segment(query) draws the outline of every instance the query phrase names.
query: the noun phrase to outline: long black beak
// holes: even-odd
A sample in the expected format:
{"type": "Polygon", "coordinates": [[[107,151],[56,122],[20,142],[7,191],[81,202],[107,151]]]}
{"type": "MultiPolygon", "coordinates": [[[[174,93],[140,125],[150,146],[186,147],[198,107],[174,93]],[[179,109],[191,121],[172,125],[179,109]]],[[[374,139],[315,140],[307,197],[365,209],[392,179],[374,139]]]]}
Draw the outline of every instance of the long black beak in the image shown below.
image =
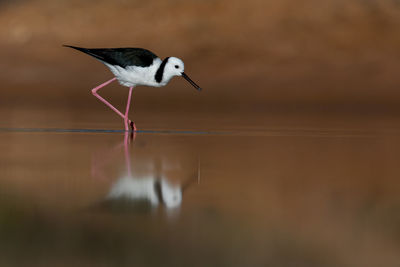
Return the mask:
{"type": "Polygon", "coordinates": [[[199,157],[198,162],[198,164],[197,177],[194,177],[190,179],[183,183],[181,189],[183,194],[186,189],[196,181],[197,181],[197,184],[200,184],[201,174],[200,169],[201,171],[200,159],[199,157]]]}
{"type": "Polygon", "coordinates": [[[186,79],[193,87],[199,91],[203,90],[193,81],[183,72],[182,73],[182,77],[186,79]]]}

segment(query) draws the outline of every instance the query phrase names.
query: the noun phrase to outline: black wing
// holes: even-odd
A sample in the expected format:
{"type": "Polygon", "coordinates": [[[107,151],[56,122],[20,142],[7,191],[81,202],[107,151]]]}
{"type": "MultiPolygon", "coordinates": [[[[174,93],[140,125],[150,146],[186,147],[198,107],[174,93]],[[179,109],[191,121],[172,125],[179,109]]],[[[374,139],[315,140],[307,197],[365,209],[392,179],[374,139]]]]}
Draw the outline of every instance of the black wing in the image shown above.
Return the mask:
{"type": "Polygon", "coordinates": [[[155,54],[148,50],[140,48],[100,48],[92,49],[77,47],[76,46],[64,45],[65,47],[69,47],[78,50],[94,57],[100,60],[112,65],[116,65],[120,66],[124,68],[128,66],[133,66],[148,67],[153,63],[153,60],[158,57],[155,54]]]}

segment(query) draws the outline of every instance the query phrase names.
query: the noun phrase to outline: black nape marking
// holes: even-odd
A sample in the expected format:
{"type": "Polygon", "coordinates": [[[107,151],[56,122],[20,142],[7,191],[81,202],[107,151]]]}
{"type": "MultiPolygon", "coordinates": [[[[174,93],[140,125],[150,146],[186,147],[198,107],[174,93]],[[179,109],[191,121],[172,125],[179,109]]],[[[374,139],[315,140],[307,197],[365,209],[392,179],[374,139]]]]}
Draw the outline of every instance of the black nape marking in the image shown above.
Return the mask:
{"type": "Polygon", "coordinates": [[[169,57],[168,57],[164,59],[160,65],[155,75],[155,78],[156,82],[160,83],[162,80],[165,67],[165,66],[169,59],[169,57]]]}
{"type": "Polygon", "coordinates": [[[157,197],[160,203],[164,203],[163,194],[162,195],[161,181],[158,179],[154,181],[154,189],[157,197]]]}

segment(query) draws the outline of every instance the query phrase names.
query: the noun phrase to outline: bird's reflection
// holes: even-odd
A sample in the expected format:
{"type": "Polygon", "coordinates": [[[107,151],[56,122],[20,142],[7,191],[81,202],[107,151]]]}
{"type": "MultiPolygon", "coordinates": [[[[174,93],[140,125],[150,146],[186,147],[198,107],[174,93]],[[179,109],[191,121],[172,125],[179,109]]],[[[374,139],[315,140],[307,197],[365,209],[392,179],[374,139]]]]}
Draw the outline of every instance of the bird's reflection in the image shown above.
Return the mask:
{"type": "MultiPolygon", "coordinates": [[[[192,185],[200,182],[200,159],[198,163],[196,174],[181,183],[173,183],[162,171],[161,164],[161,160],[153,160],[153,171],[145,175],[133,175],[130,147],[137,137],[126,132],[124,136],[124,141],[116,146],[110,151],[113,153],[123,150],[125,163],[126,174],[120,177],[114,182],[113,182],[105,199],[102,203],[102,206],[113,211],[119,211],[130,212],[141,211],[143,212],[156,210],[161,207],[168,211],[177,210],[181,205],[184,192],[192,185]]],[[[103,163],[98,165],[99,159],[92,162],[92,176],[104,177],[103,172],[100,170],[106,161],[100,160],[103,163]]]]}

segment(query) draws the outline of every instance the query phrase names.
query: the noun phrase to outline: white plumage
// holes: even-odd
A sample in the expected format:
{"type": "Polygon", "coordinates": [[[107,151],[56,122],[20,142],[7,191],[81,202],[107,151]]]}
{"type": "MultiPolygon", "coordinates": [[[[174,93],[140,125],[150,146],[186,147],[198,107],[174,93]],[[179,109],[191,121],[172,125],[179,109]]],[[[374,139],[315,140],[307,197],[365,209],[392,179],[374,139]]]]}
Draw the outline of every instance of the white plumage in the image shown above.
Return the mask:
{"type": "Polygon", "coordinates": [[[159,58],[154,59],[152,64],[148,67],[132,66],[128,66],[124,68],[118,65],[112,65],[103,61],[102,61],[111,71],[117,79],[120,84],[128,87],[140,85],[158,87],[165,86],[169,82],[172,77],[177,76],[181,76],[184,71],[184,63],[178,58],[170,57],[164,68],[161,81],[157,82],[155,78],[157,72],[162,64],[162,60],[159,58]]]}

